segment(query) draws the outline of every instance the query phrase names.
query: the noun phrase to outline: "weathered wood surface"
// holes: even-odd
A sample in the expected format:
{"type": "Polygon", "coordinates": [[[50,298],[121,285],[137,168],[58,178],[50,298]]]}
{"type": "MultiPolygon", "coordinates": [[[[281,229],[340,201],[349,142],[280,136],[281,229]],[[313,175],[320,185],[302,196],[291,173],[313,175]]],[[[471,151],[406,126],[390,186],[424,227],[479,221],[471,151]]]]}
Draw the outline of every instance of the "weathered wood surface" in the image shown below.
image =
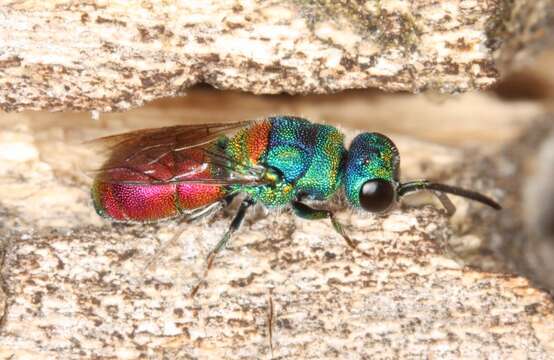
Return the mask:
{"type": "Polygon", "coordinates": [[[330,116],[340,122],[364,119],[364,128],[388,133],[400,146],[404,179],[427,177],[480,189],[510,205],[505,189],[496,185],[498,173],[510,168],[510,162],[496,163],[496,154],[526,130],[543,110],[534,102],[504,103],[491,96],[469,94],[452,101],[429,102],[423,97],[361,95],[337,98],[332,107],[308,100],[293,102],[231,94],[214,96],[227,100],[213,110],[213,95],[199,93],[183,99],[187,107],[170,103],[119,114],[106,114],[95,123],[87,115],[40,113],[3,114],[0,119],[0,235],[5,253],[2,264],[3,320],[0,330],[0,358],[89,358],[95,356],[110,358],[270,358],[269,295],[273,300],[272,338],[273,358],[518,358],[551,359],[554,355],[554,306],[548,294],[533,287],[526,279],[508,274],[496,260],[478,250],[499,236],[490,225],[504,215],[457,198],[458,214],[449,221],[440,209],[422,205],[428,198],[412,199],[387,216],[375,217],[351,213],[335,204],[349,232],[371,256],[367,257],[352,252],[325,221],[298,220],[286,212],[250,218],[217,260],[207,288],[202,288],[194,300],[187,296],[201,273],[203,257],[229,224],[229,215],[221,214],[208,223],[193,224],[151,271],[143,272],[144,266],[161,243],[172,237],[177,225],[172,222],[155,225],[116,226],[101,220],[93,211],[84,179],[78,169],[88,159],[79,141],[131,128],[179,123],[188,118],[196,121],[241,120],[244,116],[283,112],[308,115],[316,121],[330,116]],[[402,108],[418,112],[418,128],[390,128],[402,108]],[[446,241],[478,268],[463,267],[443,250],[446,241]],[[491,127],[485,131],[484,118],[491,127]]]}
{"type": "Polygon", "coordinates": [[[134,107],[156,98],[185,94],[188,88],[197,83],[207,83],[222,89],[238,89],[259,94],[290,93],[329,93],[345,89],[377,87],[389,91],[417,91],[430,90],[451,93],[490,87],[500,75],[499,68],[505,73],[516,63],[529,60],[529,54],[543,46],[552,34],[554,6],[553,0],[480,1],[464,0],[432,1],[428,0],[406,1],[299,1],[238,0],[234,1],[169,1],[161,0],[117,2],[97,0],[85,1],[3,1],[0,7],[0,110],[15,111],[27,109],[116,111],[134,107]]]}
{"type": "Polygon", "coordinates": [[[528,132],[524,134],[511,146],[504,149],[497,157],[497,165],[492,166],[493,172],[501,168],[505,169],[499,179],[499,186],[505,188],[508,200],[503,216],[496,219],[494,226],[504,240],[496,246],[498,252],[507,266],[534,281],[536,285],[548,289],[554,295],[554,214],[554,188],[552,180],[554,171],[554,113],[550,114],[540,118],[528,132]]]}

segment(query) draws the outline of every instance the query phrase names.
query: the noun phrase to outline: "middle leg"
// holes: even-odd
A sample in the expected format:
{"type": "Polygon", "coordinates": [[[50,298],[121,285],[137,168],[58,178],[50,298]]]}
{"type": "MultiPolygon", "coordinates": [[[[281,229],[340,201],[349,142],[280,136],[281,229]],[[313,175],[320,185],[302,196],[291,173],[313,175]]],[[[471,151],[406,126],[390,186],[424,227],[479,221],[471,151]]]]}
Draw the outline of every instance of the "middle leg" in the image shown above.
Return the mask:
{"type": "Polygon", "coordinates": [[[357,247],[357,243],[352,240],[346,233],[342,225],[338,221],[332,212],[328,210],[319,209],[315,209],[304,203],[298,200],[292,202],[293,211],[296,215],[304,219],[315,220],[329,218],[336,232],[344,239],[348,246],[354,250],[359,252],[365,256],[371,256],[365,252],[357,247]]]}

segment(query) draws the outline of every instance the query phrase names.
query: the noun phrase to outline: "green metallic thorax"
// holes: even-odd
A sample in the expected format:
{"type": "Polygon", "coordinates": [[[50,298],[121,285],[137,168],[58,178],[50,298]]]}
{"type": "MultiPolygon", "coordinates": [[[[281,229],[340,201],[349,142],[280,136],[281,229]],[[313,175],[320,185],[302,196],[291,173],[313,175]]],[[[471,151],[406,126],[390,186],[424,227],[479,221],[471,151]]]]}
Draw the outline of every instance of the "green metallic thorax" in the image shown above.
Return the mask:
{"type": "Polygon", "coordinates": [[[234,159],[251,166],[260,165],[271,168],[279,175],[276,183],[267,185],[249,186],[234,186],[233,191],[244,192],[250,195],[254,201],[258,201],[269,207],[284,206],[296,198],[303,197],[320,200],[326,200],[336,192],[341,183],[341,173],[342,163],[346,153],[343,143],[343,135],[335,128],[331,126],[311,123],[306,120],[299,118],[281,116],[269,118],[263,122],[241,131],[228,142],[226,153],[234,159]],[[264,147],[262,152],[259,147],[264,147]]]}

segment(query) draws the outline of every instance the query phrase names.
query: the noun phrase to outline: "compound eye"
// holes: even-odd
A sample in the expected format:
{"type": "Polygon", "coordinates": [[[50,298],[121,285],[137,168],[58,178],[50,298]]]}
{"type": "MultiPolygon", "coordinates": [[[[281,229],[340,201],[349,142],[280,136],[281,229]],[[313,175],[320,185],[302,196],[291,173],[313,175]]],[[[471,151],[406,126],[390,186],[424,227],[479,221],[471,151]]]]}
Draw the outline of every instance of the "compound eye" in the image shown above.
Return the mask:
{"type": "Polygon", "coordinates": [[[361,188],[359,196],[361,207],[367,211],[372,212],[382,212],[386,210],[394,203],[395,197],[395,190],[391,182],[380,179],[366,181],[361,188]]]}

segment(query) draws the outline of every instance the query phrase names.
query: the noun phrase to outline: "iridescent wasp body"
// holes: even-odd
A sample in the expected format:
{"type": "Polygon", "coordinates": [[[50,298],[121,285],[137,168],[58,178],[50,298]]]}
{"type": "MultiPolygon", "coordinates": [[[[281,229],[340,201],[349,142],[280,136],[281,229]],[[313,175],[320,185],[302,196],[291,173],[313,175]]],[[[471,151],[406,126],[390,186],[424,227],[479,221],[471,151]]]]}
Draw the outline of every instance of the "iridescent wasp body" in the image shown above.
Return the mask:
{"type": "Polygon", "coordinates": [[[378,133],[363,133],[354,138],[348,150],[344,146],[344,135],[334,126],[312,123],[302,118],[287,116],[274,116],[263,120],[226,124],[187,125],[141,130],[95,140],[109,148],[109,157],[97,172],[92,190],[93,201],[98,214],[113,220],[147,222],[176,217],[191,219],[201,217],[229,204],[238,193],[245,195],[228,230],[210,254],[207,262],[210,266],[216,253],[223,248],[233,232],[240,227],[248,208],[259,202],[270,209],[290,205],[295,214],[306,219],[330,219],[334,227],[350,246],[354,245],[330,210],[312,208],[305,200],[329,200],[337,191],[342,190],[350,206],[372,212],[388,211],[405,193],[421,190],[430,190],[436,193],[447,209],[453,211],[453,206],[444,193],[448,193],[472,199],[497,209],[501,206],[488,197],[472,191],[424,180],[401,183],[399,179],[399,154],[395,145],[388,137],[378,133]]]}

